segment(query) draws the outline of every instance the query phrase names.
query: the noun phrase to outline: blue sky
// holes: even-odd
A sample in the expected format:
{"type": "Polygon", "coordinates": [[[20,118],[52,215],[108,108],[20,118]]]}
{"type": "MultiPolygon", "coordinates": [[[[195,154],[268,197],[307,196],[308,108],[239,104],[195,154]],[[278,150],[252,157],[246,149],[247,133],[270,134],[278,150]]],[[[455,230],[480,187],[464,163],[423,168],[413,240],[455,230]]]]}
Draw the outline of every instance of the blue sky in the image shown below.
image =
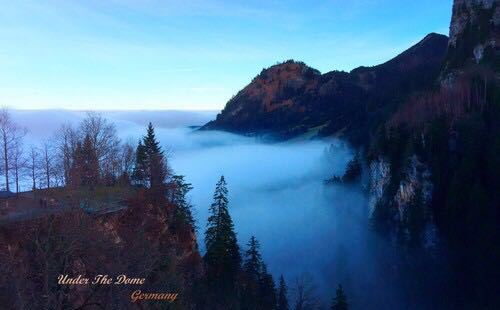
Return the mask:
{"type": "Polygon", "coordinates": [[[0,105],[22,109],[36,109],[59,108],[84,110],[91,109],[195,109],[202,110],[221,109],[230,98],[264,68],[287,59],[301,60],[322,72],[333,70],[350,70],[361,65],[373,65],[386,61],[404,50],[431,32],[447,34],[451,13],[452,0],[435,0],[403,1],[399,0],[257,1],[140,0],[70,1],[21,1],[1,1],[0,20],[0,105]]]}

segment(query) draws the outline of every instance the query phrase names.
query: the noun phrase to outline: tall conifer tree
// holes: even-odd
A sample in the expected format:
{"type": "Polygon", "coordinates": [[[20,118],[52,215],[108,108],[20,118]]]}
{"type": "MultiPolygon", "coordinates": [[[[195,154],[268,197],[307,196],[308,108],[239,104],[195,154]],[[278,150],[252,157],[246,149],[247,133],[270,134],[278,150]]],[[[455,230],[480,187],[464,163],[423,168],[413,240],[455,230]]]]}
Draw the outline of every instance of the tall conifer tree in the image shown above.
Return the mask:
{"type": "Polygon", "coordinates": [[[260,309],[264,309],[275,310],[277,301],[276,293],[276,289],[273,277],[270,273],[268,273],[266,265],[263,262],[261,274],[259,282],[260,286],[260,309]]]}
{"type": "Polygon", "coordinates": [[[280,278],[278,291],[277,302],[277,310],[289,310],[289,306],[287,297],[288,291],[283,275],[281,275],[280,278]]]}
{"type": "Polygon", "coordinates": [[[153,189],[158,190],[158,194],[162,195],[165,183],[168,173],[168,167],[162,150],[159,143],[156,138],[153,124],[149,122],[146,135],[139,142],[136,153],[136,161],[132,178],[135,184],[153,189]]]}
{"type": "Polygon", "coordinates": [[[133,172],[132,177],[134,184],[141,186],[146,186],[147,176],[147,162],[146,164],[147,157],[144,145],[143,146],[142,141],[139,141],[136,151],[136,158],[133,172]]]}
{"type": "Polygon", "coordinates": [[[336,291],[336,296],[333,301],[331,308],[333,310],[348,310],[348,307],[347,298],[345,294],[341,285],[339,283],[339,285],[336,291]]]}
{"type": "Polygon", "coordinates": [[[215,299],[216,303],[222,307],[230,309],[237,307],[237,279],[241,266],[241,258],[233,223],[228,210],[228,193],[226,181],[222,175],[214,192],[212,203],[209,210],[210,213],[205,234],[205,239],[206,253],[203,258],[206,264],[207,272],[206,272],[208,288],[211,292],[211,297],[215,299]]]}
{"type": "Polygon", "coordinates": [[[151,122],[148,124],[147,133],[143,140],[144,150],[146,155],[145,160],[147,177],[150,188],[156,188],[164,184],[167,173],[167,168],[164,156],[159,143],[156,138],[154,128],[151,122]]]}
{"type": "Polygon", "coordinates": [[[259,278],[262,270],[262,260],[260,252],[260,245],[258,241],[255,236],[251,236],[251,237],[247,245],[249,247],[245,253],[245,260],[243,265],[243,269],[249,277],[252,277],[257,282],[259,278]]]}
{"type": "Polygon", "coordinates": [[[255,310],[260,308],[262,302],[260,284],[263,263],[261,258],[260,249],[260,245],[255,236],[252,236],[247,244],[248,248],[245,252],[243,266],[244,276],[242,288],[242,309],[249,310],[255,310]]]}
{"type": "Polygon", "coordinates": [[[148,154],[148,155],[157,154],[163,154],[159,143],[156,139],[154,128],[151,122],[149,122],[147,130],[147,133],[143,140],[143,143],[148,154]]]}
{"type": "Polygon", "coordinates": [[[176,210],[175,214],[176,218],[185,224],[188,224],[194,228],[195,226],[195,221],[191,210],[192,206],[188,200],[187,196],[188,192],[192,190],[192,186],[184,180],[184,176],[180,175],[176,175],[172,177],[173,181],[173,186],[171,199],[172,203],[176,206],[176,210]]]}

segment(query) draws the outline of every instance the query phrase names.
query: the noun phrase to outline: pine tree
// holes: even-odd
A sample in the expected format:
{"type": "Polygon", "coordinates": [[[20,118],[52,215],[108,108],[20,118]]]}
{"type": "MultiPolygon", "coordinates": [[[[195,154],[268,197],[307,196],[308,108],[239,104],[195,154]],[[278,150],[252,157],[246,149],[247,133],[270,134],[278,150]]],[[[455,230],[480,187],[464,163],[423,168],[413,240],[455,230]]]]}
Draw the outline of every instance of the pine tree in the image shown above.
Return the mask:
{"type": "Polygon", "coordinates": [[[159,153],[154,153],[147,157],[149,166],[148,171],[150,188],[155,189],[164,188],[165,182],[167,175],[166,165],[163,154],[159,153]]]}
{"type": "Polygon", "coordinates": [[[268,273],[266,265],[262,263],[262,268],[260,280],[260,302],[261,306],[260,309],[265,309],[272,310],[276,308],[277,299],[276,294],[276,289],[273,277],[270,273],[268,273]]]}
{"type": "Polygon", "coordinates": [[[154,128],[151,122],[150,122],[147,129],[147,133],[143,140],[143,143],[148,154],[148,155],[157,154],[163,154],[163,153],[159,144],[159,143],[156,139],[154,128]]]}
{"type": "Polygon", "coordinates": [[[359,153],[358,153],[352,158],[354,159],[350,160],[346,168],[346,170],[342,178],[342,181],[346,183],[352,183],[358,181],[361,176],[362,170],[361,159],[359,153]]]}
{"type": "Polygon", "coordinates": [[[182,222],[182,223],[187,224],[194,228],[195,226],[195,221],[193,217],[191,209],[192,207],[187,198],[187,193],[193,189],[190,183],[185,183],[184,176],[176,175],[172,177],[173,185],[171,201],[176,207],[176,211],[175,214],[176,218],[182,222]]]}
{"type": "Polygon", "coordinates": [[[260,281],[261,279],[263,262],[262,261],[260,251],[260,245],[256,238],[252,236],[247,244],[248,248],[245,252],[243,266],[244,275],[242,288],[242,309],[251,310],[261,309],[261,285],[260,281]]]}
{"type": "Polygon", "coordinates": [[[236,307],[237,297],[237,277],[240,271],[241,263],[241,258],[233,223],[228,210],[228,194],[227,185],[223,176],[221,176],[214,193],[212,203],[209,210],[210,214],[207,225],[207,229],[205,233],[205,241],[206,251],[204,258],[206,269],[207,285],[216,303],[222,307],[231,308],[236,307]]]}
{"type": "Polygon", "coordinates": [[[138,144],[136,151],[136,159],[133,172],[132,175],[132,179],[135,185],[143,186],[147,186],[147,165],[146,163],[147,157],[144,145],[143,146],[142,141],[139,141],[138,144]]]}
{"type": "Polygon", "coordinates": [[[260,245],[258,241],[255,236],[251,236],[250,240],[247,245],[249,249],[245,253],[245,260],[243,265],[243,269],[249,277],[253,278],[257,282],[260,276],[262,269],[262,261],[260,251],[260,245]]]}
{"type": "Polygon", "coordinates": [[[143,139],[143,143],[145,155],[145,159],[144,161],[146,168],[146,174],[148,183],[150,188],[157,188],[163,186],[167,175],[167,167],[164,156],[158,141],[157,141],[152,123],[149,122],[146,135],[143,139]]]}
{"type": "Polygon", "coordinates": [[[277,302],[277,310],[289,310],[289,306],[287,296],[288,291],[283,275],[281,275],[280,278],[278,291],[277,302]]]}
{"type": "Polygon", "coordinates": [[[74,151],[73,156],[72,166],[70,170],[70,185],[75,188],[82,186],[87,186],[92,188],[99,183],[99,164],[97,155],[89,136],[87,135],[82,143],[78,142],[74,151]]]}
{"type": "Polygon", "coordinates": [[[340,283],[336,291],[336,296],[333,301],[331,308],[333,310],[348,310],[348,305],[346,296],[340,283]]]}

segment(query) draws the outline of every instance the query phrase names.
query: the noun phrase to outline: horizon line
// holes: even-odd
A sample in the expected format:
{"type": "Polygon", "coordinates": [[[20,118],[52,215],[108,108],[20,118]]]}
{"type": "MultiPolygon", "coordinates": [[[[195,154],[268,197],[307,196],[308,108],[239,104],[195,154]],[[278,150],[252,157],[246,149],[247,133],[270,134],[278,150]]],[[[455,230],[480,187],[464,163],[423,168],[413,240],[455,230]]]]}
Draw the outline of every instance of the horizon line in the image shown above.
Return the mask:
{"type": "Polygon", "coordinates": [[[61,108],[18,108],[14,107],[4,106],[0,108],[19,111],[58,111],[81,112],[220,112],[222,109],[176,109],[178,108],[170,109],[150,109],[144,108],[112,109],[83,109],[61,108]]]}

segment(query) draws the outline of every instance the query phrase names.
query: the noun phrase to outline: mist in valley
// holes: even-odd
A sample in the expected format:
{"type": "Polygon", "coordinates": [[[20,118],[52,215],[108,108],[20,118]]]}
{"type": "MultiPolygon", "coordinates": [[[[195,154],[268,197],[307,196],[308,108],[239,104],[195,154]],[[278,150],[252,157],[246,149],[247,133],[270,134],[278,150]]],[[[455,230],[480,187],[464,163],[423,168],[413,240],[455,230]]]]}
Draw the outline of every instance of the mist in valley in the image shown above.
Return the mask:
{"type": "MultiPolygon", "coordinates": [[[[301,279],[314,288],[315,294],[324,305],[328,305],[338,284],[342,284],[352,305],[358,308],[378,308],[388,306],[395,306],[399,303],[397,284],[386,283],[378,267],[379,260],[373,250],[373,237],[369,228],[366,196],[361,186],[325,185],[324,180],[334,175],[342,175],[348,162],[353,156],[352,150],[343,142],[335,139],[273,143],[223,132],[194,130],[192,126],[198,126],[215,117],[215,112],[178,112],[174,111],[154,112],[116,112],[102,112],[106,118],[114,123],[121,139],[135,144],[144,135],[147,122],[152,121],[155,126],[156,134],[168,157],[168,162],[174,173],[186,176],[186,180],[194,186],[190,194],[198,227],[197,232],[200,251],[204,251],[203,241],[208,211],[216,183],[221,175],[225,175],[229,191],[229,208],[242,252],[252,234],[260,241],[263,258],[276,281],[282,273],[289,287],[290,298],[293,302],[295,281],[301,279]]],[[[27,144],[50,140],[64,122],[76,124],[85,117],[85,113],[59,110],[43,111],[15,111],[11,112],[16,122],[28,128],[29,132],[25,139],[27,144]]]]}

